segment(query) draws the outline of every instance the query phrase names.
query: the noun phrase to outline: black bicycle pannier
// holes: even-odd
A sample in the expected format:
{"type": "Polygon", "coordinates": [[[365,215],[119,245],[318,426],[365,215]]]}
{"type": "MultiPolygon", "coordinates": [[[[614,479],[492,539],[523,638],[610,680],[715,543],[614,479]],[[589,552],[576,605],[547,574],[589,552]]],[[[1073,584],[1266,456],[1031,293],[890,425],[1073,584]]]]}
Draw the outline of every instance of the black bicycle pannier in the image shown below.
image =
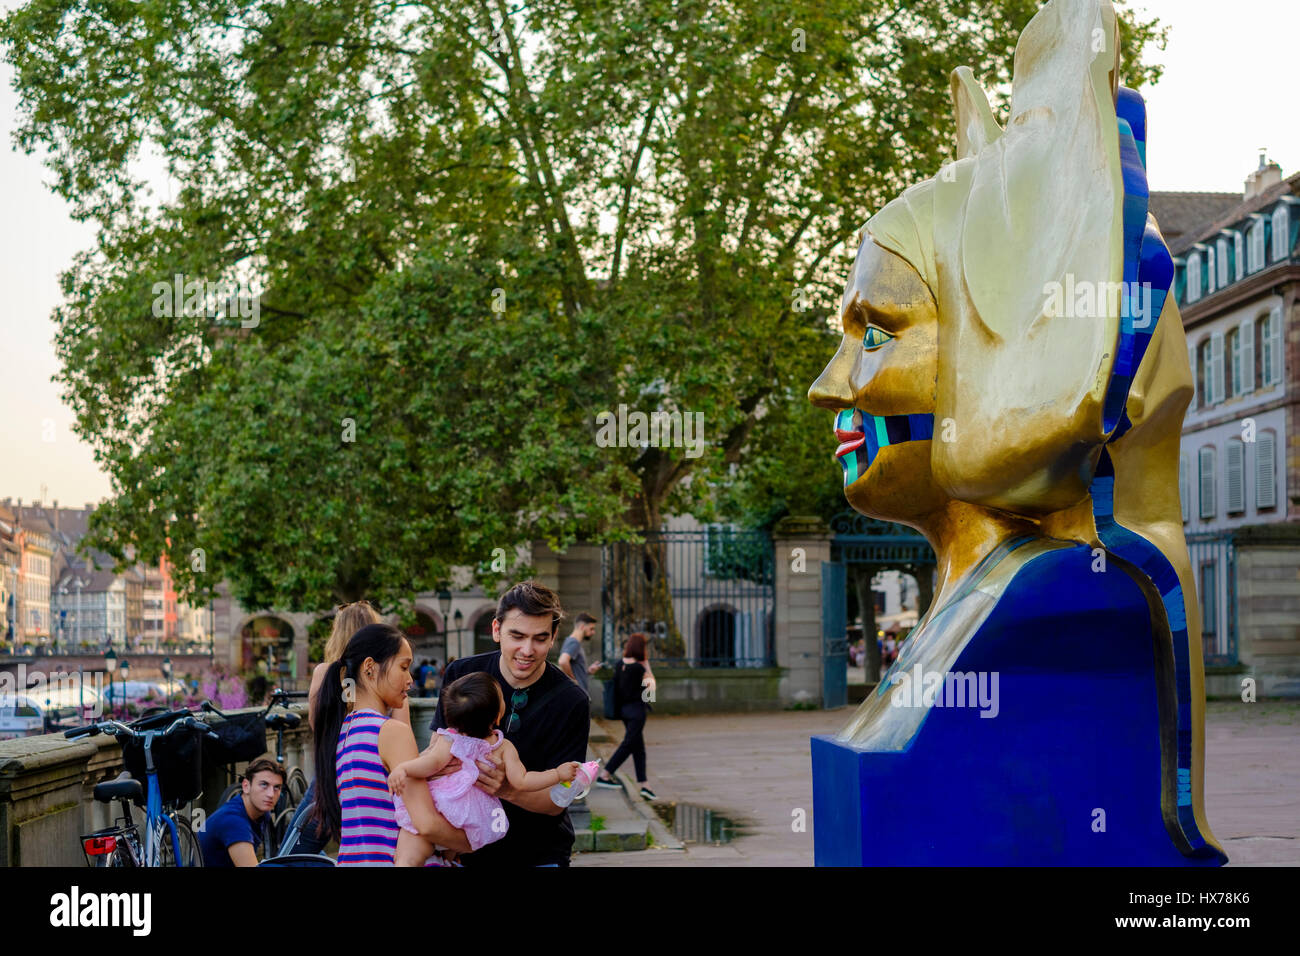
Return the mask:
{"type": "Polygon", "coordinates": [[[231,714],[222,721],[211,723],[211,729],[220,739],[216,740],[206,736],[203,741],[204,757],[211,763],[223,765],[254,760],[267,752],[267,738],[264,714],[259,711],[254,713],[231,714]]]}
{"type": "MultiPolygon", "coordinates": [[[[155,738],[152,747],[153,759],[164,804],[180,804],[196,799],[202,791],[201,766],[201,748],[199,732],[191,730],[180,730],[170,736],[155,738]]],[[[143,740],[123,740],[123,755],[125,767],[132,777],[141,782],[147,795],[147,775],[143,740]]]]}

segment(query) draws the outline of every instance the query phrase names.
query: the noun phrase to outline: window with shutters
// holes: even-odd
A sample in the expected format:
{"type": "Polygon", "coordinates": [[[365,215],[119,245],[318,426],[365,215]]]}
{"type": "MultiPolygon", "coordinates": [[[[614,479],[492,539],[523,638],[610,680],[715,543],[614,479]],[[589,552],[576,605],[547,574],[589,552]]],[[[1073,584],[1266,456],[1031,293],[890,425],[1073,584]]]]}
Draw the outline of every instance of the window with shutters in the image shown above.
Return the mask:
{"type": "Polygon", "coordinates": [[[1243,321],[1238,333],[1237,337],[1241,350],[1240,368],[1241,372],[1241,394],[1247,394],[1255,390],[1256,384],[1255,345],[1255,323],[1253,319],[1248,319],[1243,321]]]}
{"type": "Polygon", "coordinates": [[[1219,286],[1216,283],[1217,278],[1216,257],[1215,249],[1209,246],[1206,250],[1206,280],[1207,294],[1213,294],[1219,286]]]}
{"type": "Polygon", "coordinates": [[[1188,343],[1188,356],[1194,392],[1189,407],[1189,411],[1194,411],[1198,408],[1200,397],[1202,393],[1202,387],[1199,376],[1198,350],[1196,346],[1188,343]]]}
{"type": "Polygon", "coordinates": [[[1261,218],[1257,218],[1248,231],[1248,272],[1254,273],[1264,268],[1265,248],[1265,221],[1261,218]]]}
{"type": "Polygon", "coordinates": [[[1210,407],[1214,402],[1214,396],[1212,383],[1213,369],[1211,339],[1207,338],[1198,346],[1198,362],[1200,374],[1198,385],[1200,396],[1200,408],[1210,407]]]}
{"type": "Polygon", "coordinates": [[[1284,202],[1276,208],[1272,216],[1272,257],[1274,262],[1282,261],[1289,257],[1290,249],[1290,236],[1289,215],[1288,206],[1284,202]]]}
{"type": "Polygon", "coordinates": [[[1190,519],[1191,508],[1190,501],[1190,492],[1187,461],[1187,455],[1181,454],[1179,461],[1179,491],[1181,506],[1181,512],[1182,522],[1187,523],[1190,519]]]}
{"type": "Polygon", "coordinates": [[[1193,253],[1188,257],[1186,270],[1187,282],[1185,298],[1187,302],[1197,301],[1201,296],[1202,281],[1201,277],[1200,258],[1198,253],[1193,253]]]}
{"type": "Polygon", "coordinates": [[[1270,386],[1269,353],[1270,349],[1269,332],[1269,315],[1265,313],[1256,318],[1256,367],[1257,379],[1262,387],[1270,386]]]}
{"type": "Polygon", "coordinates": [[[1208,561],[1200,565],[1200,590],[1202,625],[1202,637],[1207,648],[1215,647],[1218,628],[1217,599],[1217,585],[1216,562],[1208,561]]]}
{"type": "Polygon", "coordinates": [[[1277,504],[1277,497],[1275,459],[1275,435],[1270,429],[1257,433],[1255,445],[1256,459],[1255,465],[1256,509],[1261,510],[1275,508],[1277,504]]]}
{"type": "Polygon", "coordinates": [[[1268,313],[1260,316],[1256,322],[1258,329],[1257,344],[1259,356],[1258,368],[1260,385],[1266,387],[1281,384],[1283,373],[1282,331],[1281,308],[1276,306],[1268,313]]]}
{"type": "Polygon", "coordinates": [[[1269,323],[1270,354],[1269,356],[1270,384],[1277,385],[1283,382],[1284,371],[1283,330],[1282,312],[1280,306],[1276,306],[1270,310],[1269,323]]]}
{"type": "Polygon", "coordinates": [[[1230,359],[1228,368],[1226,385],[1228,393],[1234,397],[1241,395],[1242,373],[1242,360],[1241,331],[1239,327],[1228,332],[1228,343],[1230,359]]]}
{"type": "Polygon", "coordinates": [[[1233,236],[1233,253],[1235,273],[1235,279],[1239,280],[1243,278],[1245,274],[1245,265],[1244,246],[1242,234],[1238,231],[1234,231],[1233,236]]]}
{"type": "Polygon", "coordinates": [[[1200,449],[1199,454],[1199,500],[1200,504],[1199,513],[1201,518],[1206,519],[1214,518],[1217,511],[1216,491],[1215,458],[1215,448],[1207,446],[1200,449]]]}
{"type": "Polygon", "coordinates": [[[1227,442],[1225,468],[1225,511],[1229,514],[1238,514],[1245,511],[1244,469],[1244,444],[1242,440],[1233,438],[1227,442]]]}
{"type": "Polygon", "coordinates": [[[1209,399],[1210,405],[1217,405],[1227,397],[1227,391],[1223,386],[1223,332],[1215,332],[1210,337],[1210,363],[1213,367],[1210,371],[1210,382],[1213,386],[1214,397],[1209,399]]]}
{"type": "Polygon", "coordinates": [[[1226,287],[1229,283],[1229,257],[1227,240],[1221,237],[1216,244],[1216,254],[1215,258],[1216,268],[1216,287],[1221,288],[1226,287]]]}

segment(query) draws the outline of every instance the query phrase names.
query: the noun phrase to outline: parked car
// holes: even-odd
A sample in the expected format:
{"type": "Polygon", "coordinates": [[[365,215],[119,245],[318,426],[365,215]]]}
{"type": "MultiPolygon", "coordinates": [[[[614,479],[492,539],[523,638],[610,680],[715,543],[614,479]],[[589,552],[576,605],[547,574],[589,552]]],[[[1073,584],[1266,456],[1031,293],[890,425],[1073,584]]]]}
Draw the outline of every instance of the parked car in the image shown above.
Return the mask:
{"type": "Polygon", "coordinates": [[[78,726],[98,717],[102,712],[100,695],[88,684],[84,689],[73,686],[55,686],[14,694],[0,696],[0,739],[10,739],[53,732],[67,727],[78,726]]]}

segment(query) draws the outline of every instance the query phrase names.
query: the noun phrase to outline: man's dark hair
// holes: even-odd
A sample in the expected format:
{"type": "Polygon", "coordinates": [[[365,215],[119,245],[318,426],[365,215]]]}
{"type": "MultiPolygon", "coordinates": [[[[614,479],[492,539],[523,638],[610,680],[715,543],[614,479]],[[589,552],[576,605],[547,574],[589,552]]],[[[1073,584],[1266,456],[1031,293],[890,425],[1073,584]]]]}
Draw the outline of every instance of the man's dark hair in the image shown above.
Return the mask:
{"type": "Polygon", "coordinates": [[[276,761],[268,758],[263,757],[256,759],[249,764],[242,775],[251,783],[256,774],[262,772],[271,772],[281,776],[282,787],[287,781],[287,773],[284,767],[276,761]]]}
{"type": "Polygon", "coordinates": [[[552,620],[551,632],[554,637],[564,613],[558,596],[554,591],[535,581],[529,580],[515,585],[505,592],[500,598],[495,618],[498,623],[502,623],[510,610],[516,609],[526,616],[541,616],[549,614],[552,620]]]}
{"type": "Polygon", "coordinates": [[[597,623],[597,619],[586,612],[580,612],[575,619],[577,625],[584,625],[590,623],[597,623]]]}
{"type": "Polygon", "coordinates": [[[463,735],[482,739],[488,737],[496,724],[500,711],[503,698],[497,681],[485,672],[473,672],[457,679],[443,690],[442,703],[445,725],[463,735]]]}

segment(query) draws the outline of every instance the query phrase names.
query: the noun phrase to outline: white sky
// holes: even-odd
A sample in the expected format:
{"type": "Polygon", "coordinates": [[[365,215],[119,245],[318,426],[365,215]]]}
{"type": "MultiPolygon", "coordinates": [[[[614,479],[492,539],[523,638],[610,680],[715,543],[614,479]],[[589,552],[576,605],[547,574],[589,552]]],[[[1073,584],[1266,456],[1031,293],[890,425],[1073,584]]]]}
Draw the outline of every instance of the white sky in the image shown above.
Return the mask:
{"type": "MultiPolygon", "coordinates": [[[[1265,147],[1287,176],[1300,169],[1300,125],[1286,107],[1294,90],[1292,48],[1300,21],[1300,5],[1274,0],[1133,0],[1131,5],[1171,26],[1168,48],[1152,56],[1166,66],[1163,81],[1145,91],[1148,108],[1148,167],[1153,190],[1240,191],[1245,175],[1258,164],[1258,148],[1265,147]]],[[[38,159],[10,149],[18,99],[11,88],[12,70],[0,66],[0,118],[4,140],[0,153],[4,229],[0,233],[0,287],[7,291],[0,322],[0,495],[34,500],[42,496],[72,507],[107,496],[110,487],[88,448],[71,433],[72,416],[51,379],[57,370],[49,316],[59,300],[58,277],[77,251],[93,244],[91,228],[71,221],[65,205],[42,184],[49,176],[38,159]]]]}

